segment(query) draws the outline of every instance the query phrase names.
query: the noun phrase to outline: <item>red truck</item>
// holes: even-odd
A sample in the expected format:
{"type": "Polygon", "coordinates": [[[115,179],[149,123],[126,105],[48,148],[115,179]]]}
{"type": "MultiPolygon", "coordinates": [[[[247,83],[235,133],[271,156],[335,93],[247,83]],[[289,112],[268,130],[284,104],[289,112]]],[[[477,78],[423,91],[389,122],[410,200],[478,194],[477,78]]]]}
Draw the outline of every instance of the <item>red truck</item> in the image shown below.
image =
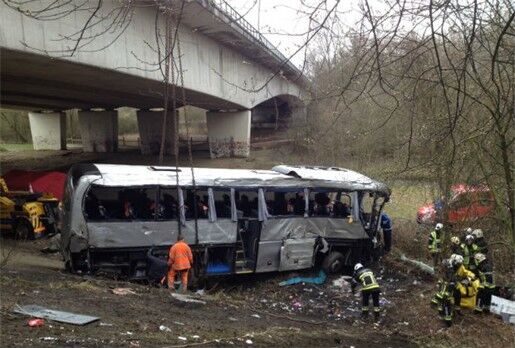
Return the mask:
{"type": "MultiPolygon", "coordinates": [[[[451,187],[451,197],[448,206],[449,209],[448,216],[449,223],[453,224],[461,222],[476,220],[480,218],[489,216],[493,211],[495,205],[492,193],[488,187],[484,185],[478,185],[456,184],[451,187]]],[[[443,206],[443,199],[438,199],[431,203],[426,204],[418,209],[417,214],[417,222],[420,224],[433,224],[441,219],[443,206]]]]}

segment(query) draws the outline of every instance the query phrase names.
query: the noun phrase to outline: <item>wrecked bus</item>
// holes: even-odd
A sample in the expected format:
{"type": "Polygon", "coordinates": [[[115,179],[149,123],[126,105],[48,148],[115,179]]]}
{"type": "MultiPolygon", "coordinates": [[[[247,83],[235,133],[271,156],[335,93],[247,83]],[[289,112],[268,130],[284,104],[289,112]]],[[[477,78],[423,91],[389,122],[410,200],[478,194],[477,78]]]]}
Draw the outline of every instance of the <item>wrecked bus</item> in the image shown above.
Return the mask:
{"type": "Polygon", "coordinates": [[[297,270],[320,266],[330,273],[336,273],[358,261],[368,261],[379,247],[377,232],[380,213],[390,194],[388,187],[357,172],[341,168],[280,165],[268,170],[189,168],[95,164],[80,164],[72,167],[68,174],[63,202],[62,254],[67,268],[75,272],[111,271],[132,279],[144,279],[146,275],[146,255],[150,248],[157,254],[165,255],[180,233],[191,247],[195,258],[193,273],[198,277],[297,270]]]}

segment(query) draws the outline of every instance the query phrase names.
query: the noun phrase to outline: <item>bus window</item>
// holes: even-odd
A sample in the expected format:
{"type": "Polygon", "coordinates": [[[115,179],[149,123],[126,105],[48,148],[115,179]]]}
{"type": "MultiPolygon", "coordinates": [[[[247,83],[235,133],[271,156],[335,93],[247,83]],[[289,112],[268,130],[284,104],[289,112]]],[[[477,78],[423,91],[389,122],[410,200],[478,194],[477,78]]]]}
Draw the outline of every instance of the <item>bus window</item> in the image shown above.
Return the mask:
{"type": "Polygon", "coordinates": [[[269,213],[273,216],[303,216],[305,209],[304,190],[296,192],[291,192],[269,191],[265,192],[265,197],[269,213]]]}
{"type": "Polygon", "coordinates": [[[369,223],[372,213],[374,201],[374,197],[372,193],[366,192],[362,192],[361,195],[360,213],[362,222],[365,223],[369,223]]]}
{"type": "Polygon", "coordinates": [[[336,218],[346,218],[350,216],[351,214],[352,200],[350,195],[342,192],[343,193],[336,194],[334,198],[334,201],[332,205],[332,216],[336,218]]]}
{"type": "Polygon", "coordinates": [[[216,212],[217,214],[217,218],[231,218],[231,207],[230,190],[226,189],[221,190],[213,190],[215,205],[216,212]]]}
{"type": "Polygon", "coordinates": [[[206,188],[201,188],[196,190],[190,189],[186,189],[184,196],[184,203],[186,220],[190,220],[195,219],[195,212],[197,219],[208,219],[209,215],[209,203],[208,192],[206,188]],[[195,209],[195,202],[196,204],[196,212],[195,209]]]}
{"type": "Polygon", "coordinates": [[[178,215],[178,197],[176,188],[161,188],[160,192],[159,203],[157,209],[157,215],[158,219],[168,220],[169,219],[177,219],[178,215]]]}
{"type": "Polygon", "coordinates": [[[157,189],[153,188],[129,188],[109,187],[93,186],[88,192],[85,199],[84,213],[87,219],[91,221],[100,220],[153,220],[155,211],[156,203],[157,189]]]}
{"type": "Polygon", "coordinates": [[[309,196],[309,216],[330,217],[332,214],[334,202],[334,198],[338,194],[335,192],[331,192],[311,190],[309,196]]]}
{"type": "Polygon", "coordinates": [[[236,190],[236,205],[238,212],[238,216],[249,218],[258,218],[258,195],[257,191],[242,191],[236,190]]]}

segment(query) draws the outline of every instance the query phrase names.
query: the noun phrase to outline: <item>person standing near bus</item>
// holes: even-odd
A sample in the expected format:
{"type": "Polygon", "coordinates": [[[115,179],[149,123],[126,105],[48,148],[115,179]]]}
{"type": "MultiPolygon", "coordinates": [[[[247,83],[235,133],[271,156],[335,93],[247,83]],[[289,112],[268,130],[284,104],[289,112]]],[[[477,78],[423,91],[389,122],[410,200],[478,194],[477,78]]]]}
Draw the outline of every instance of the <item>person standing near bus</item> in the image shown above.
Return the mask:
{"type": "Polygon", "coordinates": [[[433,261],[433,266],[436,270],[441,261],[441,257],[443,237],[443,223],[437,223],[433,231],[430,233],[428,241],[428,250],[430,254],[433,261]]]}
{"type": "Polygon", "coordinates": [[[181,278],[182,289],[183,293],[187,291],[188,279],[188,274],[193,264],[193,257],[191,249],[185,241],[183,236],[179,234],[178,241],[173,245],[172,245],[169,251],[168,263],[169,269],[167,277],[167,281],[169,289],[174,289],[174,283],[176,274],[179,274],[181,278]]]}
{"type": "Polygon", "coordinates": [[[386,254],[391,251],[392,237],[392,222],[389,216],[384,212],[381,213],[380,222],[380,226],[382,230],[383,234],[384,248],[385,255],[386,254]]]}
{"type": "Polygon", "coordinates": [[[354,267],[354,272],[351,284],[351,288],[353,295],[355,292],[355,288],[359,285],[361,285],[362,304],[362,315],[367,315],[369,312],[369,302],[371,296],[372,298],[375,318],[379,318],[380,310],[379,298],[380,292],[380,288],[375,276],[373,272],[369,269],[364,267],[361,263],[357,263],[354,267]]]}

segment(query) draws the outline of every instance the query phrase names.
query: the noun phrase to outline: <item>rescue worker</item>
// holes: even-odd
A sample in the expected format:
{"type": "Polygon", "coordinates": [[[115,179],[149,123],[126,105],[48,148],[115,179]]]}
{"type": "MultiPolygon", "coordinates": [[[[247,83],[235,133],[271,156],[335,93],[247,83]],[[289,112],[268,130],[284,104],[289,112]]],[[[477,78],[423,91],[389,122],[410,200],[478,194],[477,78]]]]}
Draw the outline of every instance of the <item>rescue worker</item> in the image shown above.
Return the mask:
{"type": "Polygon", "coordinates": [[[454,272],[453,279],[454,277],[455,286],[453,290],[453,294],[454,300],[455,310],[459,312],[461,308],[460,306],[461,302],[461,296],[460,287],[465,286],[469,286],[476,277],[474,273],[464,267],[464,258],[462,255],[454,254],[449,258],[454,272]]]}
{"type": "Polygon", "coordinates": [[[484,237],[483,231],[480,229],[475,229],[472,233],[475,239],[474,238],[474,243],[478,246],[479,250],[479,252],[486,255],[488,252],[488,245],[484,237]]]}
{"type": "Polygon", "coordinates": [[[474,261],[476,265],[476,274],[480,281],[480,283],[476,300],[476,306],[474,310],[476,313],[489,312],[490,302],[491,304],[491,298],[495,288],[493,276],[493,270],[491,265],[483,253],[477,253],[474,257],[474,261]]]}
{"type": "Polygon", "coordinates": [[[463,230],[462,234],[461,239],[464,240],[466,236],[472,233],[473,231],[471,227],[467,227],[467,228],[463,230]]]}
{"type": "Polygon", "coordinates": [[[169,251],[168,264],[169,268],[167,278],[168,287],[171,289],[174,289],[175,274],[179,274],[181,278],[182,289],[183,293],[187,291],[188,279],[188,275],[189,271],[193,264],[193,257],[191,249],[184,241],[184,237],[181,235],[179,235],[178,240],[174,245],[172,245],[169,251]]]}
{"type": "Polygon", "coordinates": [[[434,269],[440,264],[441,250],[442,252],[443,223],[437,223],[433,231],[430,233],[428,243],[428,249],[433,261],[434,269]]]}
{"type": "Polygon", "coordinates": [[[443,321],[449,326],[452,324],[453,313],[454,299],[454,292],[455,284],[454,271],[450,259],[444,259],[441,266],[441,278],[438,283],[438,290],[437,292],[431,301],[431,303],[436,305],[443,321]]]}
{"type": "Polygon", "coordinates": [[[479,252],[479,248],[478,247],[474,242],[474,237],[472,234],[468,234],[465,238],[465,242],[461,244],[460,249],[461,247],[461,251],[460,253],[463,257],[463,265],[467,268],[471,270],[475,270],[475,265],[473,261],[473,258],[475,254],[479,252]]]}
{"type": "Polygon", "coordinates": [[[380,226],[383,232],[384,250],[385,254],[389,252],[391,250],[392,238],[392,222],[390,218],[387,214],[383,212],[381,215],[380,222],[380,226]]]}
{"type": "Polygon", "coordinates": [[[450,240],[451,242],[451,247],[450,245],[451,253],[452,254],[460,254],[461,252],[461,244],[460,240],[458,236],[452,236],[450,240]]]}
{"type": "Polygon", "coordinates": [[[351,285],[352,293],[355,293],[355,289],[358,284],[362,285],[361,286],[362,304],[362,315],[367,315],[369,311],[369,303],[370,297],[372,297],[374,312],[375,317],[378,318],[380,313],[379,299],[380,289],[379,285],[373,273],[370,269],[364,267],[361,263],[357,263],[354,267],[354,272],[352,281],[351,285]]]}

